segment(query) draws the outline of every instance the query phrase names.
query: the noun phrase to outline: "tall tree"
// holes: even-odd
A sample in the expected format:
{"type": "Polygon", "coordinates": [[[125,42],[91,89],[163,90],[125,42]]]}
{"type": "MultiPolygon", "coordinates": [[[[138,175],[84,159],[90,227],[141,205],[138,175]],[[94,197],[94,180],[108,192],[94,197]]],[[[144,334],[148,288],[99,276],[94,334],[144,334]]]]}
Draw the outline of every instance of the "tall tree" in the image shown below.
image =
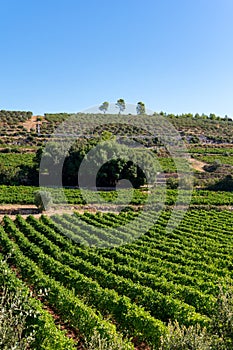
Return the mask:
{"type": "Polygon", "coordinates": [[[145,104],[142,102],[138,102],[137,105],[136,110],[138,115],[146,114],[145,113],[145,104]]]}
{"type": "Polygon", "coordinates": [[[116,105],[117,108],[119,108],[119,114],[124,111],[126,107],[124,99],[118,99],[116,105]]]}
{"type": "Polygon", "coordinates": [[[102,110],[105,114],[108,109],[109,105],[110,104],[106,101],[101,104],[103,105],[100,105],[99,109],[102,113],[102,110]]]}

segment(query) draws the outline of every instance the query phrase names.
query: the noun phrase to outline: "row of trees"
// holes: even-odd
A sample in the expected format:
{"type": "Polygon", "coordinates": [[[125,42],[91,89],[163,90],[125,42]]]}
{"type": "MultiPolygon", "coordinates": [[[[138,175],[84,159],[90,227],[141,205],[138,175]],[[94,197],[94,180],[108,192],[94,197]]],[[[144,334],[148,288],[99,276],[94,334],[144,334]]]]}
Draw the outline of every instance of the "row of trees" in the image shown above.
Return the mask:
{"type": "Polygon", "coordinates": [[[175,118],[181,118],[185,119],[186,118],[198,120],[209,120],[224,121],[228,121],[232,122],[232,118],[231,118],[226,115],[225,114],[224,118],[216,115],[214,113],[210,113],[209,115],[202,113],[203,114],[195,113],[197,114],[187,113],[179,114],[175,115],[175,114],[168,113],[161,111],[159,114],[166,117],[175,118]]]}
{"type": "MultiPolygon", "coordinates": [[[[221,121],[223,120],[228,121],[232,121],[232,118],[229,118],[226,114],[224,118],[222,118],[214,114],[215,113],[209,113],[211,114],[207,115],[203,113],[201,115],[197,113],[194,115],[191,113],[182,114],[180,115],[168,114],[162,111],[159,114],[163,116],[174,117],[180,117],[196,119],[207,119],[221,121]]],[[[122,99],[118,99],[115,105],[119,110],[119,114],[121,114],[126,109],[126,105],[125,100],[121,98],[122,99]]],[[[138,115],[142,115],[146,113],[145,103],[141,102],[138,102],[136,106],[136,111],[138,115]]],[[[99,110],[104,113],[106,113],[109,107],[109,102],[105,101],[99,106],[99,110]]]]}
{"type": "MultiPolygon", "coordinates": [[[[121,98],[122,99],[118,99],[115,105],[119,110],[119,114],[120,114],[124,111],[126,107],[125,100],[121,98]]],[[[138,115],[146,114],[145,113],[145,104],[141,101],[137,103],[136,110],[138,115]]],[[[102,103],[99,108],[100,111],[106,113],[109,107],[109,102],[106,101],[102,103]]]]}
{"type": "MultiPolygon", "coordinates": [[[[197,113],[194,116],[192,113],[180,114],[182,115],[166,114],[165,112],[161,111],[159,114],[163,116],[174,117],[183,117],[195,119],[206,119],[222,121],[223,120],[228,121],[232,121],[232,119],[227,116],[226,114],[224,118],[222,118],[214,114],[215,113],[209,113],[211,114],[207,115],[203,113],[201,115],[197,113]]],[[[118,99],[115,105],[119,110],[119,114],[121,114],[126,109],[126,105],[125,100],[121,98],[122,99],[118,99]]],[[[136,111],[138,115],[142,115],[146,113],[145,104],[141,101],[137,103],[136,107],[136,111]]],[[[104,113],[106,113],[109,107],[109,102],[105,101],[99,106],[99,110],[104,113]]]]}

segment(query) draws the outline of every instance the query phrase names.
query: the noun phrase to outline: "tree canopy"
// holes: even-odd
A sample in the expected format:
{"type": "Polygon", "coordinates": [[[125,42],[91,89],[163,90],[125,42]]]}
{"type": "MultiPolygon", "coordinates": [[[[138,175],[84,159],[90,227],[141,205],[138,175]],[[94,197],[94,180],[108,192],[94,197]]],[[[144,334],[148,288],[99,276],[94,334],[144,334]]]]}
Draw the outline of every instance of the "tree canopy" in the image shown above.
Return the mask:
{"type": "Polygon", "coordinates": [[[105,113],[107,112],[105,111],[107,111],[109,106],[109,102],[106,101],[104,102],[100,105],[99,110],[105,113]]]}
{"type": "Polygon", "coordinates": [[[145,113],[145,104],[142,102],[138,102],[137,105],[136,110],[138,115],[146,114],[145,113]]]}
{"type": "Polygon", "coordinates": [[[120,98],[122,99],[118,99],[116,105],[117,108],[119,108],[119,114],[120,114],[125,110],[126,106],[124,99],[120,98]]]}

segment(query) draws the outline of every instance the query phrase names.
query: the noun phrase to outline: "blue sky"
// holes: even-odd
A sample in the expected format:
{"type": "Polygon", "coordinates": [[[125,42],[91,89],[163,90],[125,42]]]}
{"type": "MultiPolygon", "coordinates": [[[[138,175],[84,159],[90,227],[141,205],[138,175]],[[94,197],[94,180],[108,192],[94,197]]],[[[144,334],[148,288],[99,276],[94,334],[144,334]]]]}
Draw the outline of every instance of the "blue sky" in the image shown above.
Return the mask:
{"type": "Polygon", "coordinates": [[[233,117],[233,0],[119,0],[115,1],[111,0],[0,0],[0,12],[1,16],[0,27],[0,109],[21,110],[30,110],[37,114],[48,112],[77,112],[105,101],[114,102],[119,98],[124,98],[127,103],[136,103],[140,100],[144,101],[147,107],[158,112],[162,110],[169,113],[202,112],[208,114],[212,112],[222,116],[227,115],[233,117]]]}

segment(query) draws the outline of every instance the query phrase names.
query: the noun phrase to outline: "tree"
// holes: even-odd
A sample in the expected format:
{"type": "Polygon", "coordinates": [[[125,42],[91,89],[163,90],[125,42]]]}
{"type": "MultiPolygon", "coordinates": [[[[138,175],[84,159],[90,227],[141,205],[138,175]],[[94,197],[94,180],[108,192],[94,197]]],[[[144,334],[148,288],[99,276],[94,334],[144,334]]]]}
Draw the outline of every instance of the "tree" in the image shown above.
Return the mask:
{"type": "Polygon", "coordinates": [[[117,108],[119,108],[119,113],[120,115],[122,111],[123,112],[125,109],[126,108],[124,99],[118,99],[116,105],[117,108]]]}
{"type": "Polygon", "coordinates": [[[79,180],[81,179],[82,186],[88,188],[92,188],[92,178],[96,177],[96,187],[115,187],[121,179],[129,180],[134,188],[137,188],[145,184],[147,180],[143,170],[145,170],[147,174],[157,174],[156,164],[152,164],[150,156],[141,151],[141,149],[132,151],[132,149],[125,145],[115,142],[115,137],[110,132],[106,131],[101,134],[101,140],[105,142],[102,147],[96,148],[93,154],[89,153],[87,165],[89,169],[80,174],[80,166],[85,157],[88,153],[95,145],[99,145],[100,139],[98,138],[86,140],[81,144],[79,140],[73,145],[69,151],[69,155],[64,162],[63,171],[63,186],[80,186],[79,180]],[[143,164],[144,168],[142,170],[138,164],[143,164]],[[97,175],[95,169],[99,169],[97,175]]]}
{"type": "Polygon", "coordinates": [[[136,110],[138,115],[146,114],[145,113],[145,104],[142,102],[138,102],[137,105],[136,110]]]}
{"type": "Polygon", "coordinates": [[[209,118],[209,119],[214,120],[218,119],[217,118],[215,114],[214,113],[210,113],[209,118]]]}
{"type": "Polygon", "coordinates": [[[102,113],[102,110],[105,114],[108,109],[109,105],[110,104],[106,101],[101,104],[103,105],[100,105],[99,109],[102,113]]]}

